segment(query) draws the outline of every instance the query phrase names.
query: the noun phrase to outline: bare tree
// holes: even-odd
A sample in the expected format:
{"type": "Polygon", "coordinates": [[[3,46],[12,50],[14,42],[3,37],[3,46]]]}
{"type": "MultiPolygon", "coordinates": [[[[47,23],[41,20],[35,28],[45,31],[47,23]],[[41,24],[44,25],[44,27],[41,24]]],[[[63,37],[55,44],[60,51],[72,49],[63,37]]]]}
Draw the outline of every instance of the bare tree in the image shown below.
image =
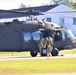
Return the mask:
{"type": "Polygon", "coordinates": [[[30,4],[26,5],[22,3],[21,2],[20,8],[24,8],[31,7],[31,5],[30,4]]]}
{"type": "Polygon", "coordinates": [[[52,0],[54,4],[64,4],[68,6],[69,6],[70,2],[69,0],[52,0]]]}
{"type": "Polygon", "coordinates": [[[20,8],[26,8],[27,6],[22,3],[21,2],[20,8]]]}
{"type": "Polygon", "coordinates": [[[55,3],[53,4],[59,4],[63,3],[63,0],[51,0],[55,3]]]}

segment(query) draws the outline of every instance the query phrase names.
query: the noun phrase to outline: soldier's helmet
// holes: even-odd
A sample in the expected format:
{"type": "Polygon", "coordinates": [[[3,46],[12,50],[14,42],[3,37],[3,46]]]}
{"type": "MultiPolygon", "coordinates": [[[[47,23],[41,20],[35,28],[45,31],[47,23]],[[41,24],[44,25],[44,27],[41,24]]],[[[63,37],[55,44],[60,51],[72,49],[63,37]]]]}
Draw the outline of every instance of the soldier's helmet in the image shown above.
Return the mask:
{"type": "Polygon", "coordinates": [[[48,39],[48,40],[53,41],[52,37],[51,37],[49,38],[48,39]]]}
{"type": "Polygon", "coordinates": [[[54,40],[50,37],[45,37],[47,38],[43,38],[43,40],[48,41],[54,42],[52,41],[54,40]]]}
{"type": "Polygon", "coordinates": [[[47,41],[48,41],[48,37],[47,37],[45,38],[43,39],[47,41]]]}

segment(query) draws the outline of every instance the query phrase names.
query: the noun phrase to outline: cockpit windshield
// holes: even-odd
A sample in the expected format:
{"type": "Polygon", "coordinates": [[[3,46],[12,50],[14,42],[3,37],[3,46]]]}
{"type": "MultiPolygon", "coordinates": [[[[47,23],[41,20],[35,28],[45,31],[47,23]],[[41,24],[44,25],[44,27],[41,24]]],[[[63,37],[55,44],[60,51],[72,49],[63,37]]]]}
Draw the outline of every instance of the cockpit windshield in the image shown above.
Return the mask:
{"type": "Polygon", "coordinates": [[[67,38],[74,38],[76,36],[71,32],[72,31],[68,29],[67,34],[67,38]]]}

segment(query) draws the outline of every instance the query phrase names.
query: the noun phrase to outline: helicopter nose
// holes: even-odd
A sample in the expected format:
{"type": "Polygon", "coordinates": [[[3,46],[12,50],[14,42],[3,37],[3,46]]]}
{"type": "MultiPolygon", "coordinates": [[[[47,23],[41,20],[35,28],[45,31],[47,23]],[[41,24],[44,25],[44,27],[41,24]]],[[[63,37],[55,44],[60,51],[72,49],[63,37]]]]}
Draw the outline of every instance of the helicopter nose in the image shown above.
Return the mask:
{"type": "Polygon", "coordinates": [[[76,36],[75,38],[75,43],[76,41],[76,36]]]}
{"type": "Polygon", "coordinates": [[[76,49],[76,36],[75,38],[75,42],[74,46],[76,49]]]}
{"type": "Polygon", "coordinates": [[[74,45],[74,48],[76,48],[76,42],[74,45]]]}

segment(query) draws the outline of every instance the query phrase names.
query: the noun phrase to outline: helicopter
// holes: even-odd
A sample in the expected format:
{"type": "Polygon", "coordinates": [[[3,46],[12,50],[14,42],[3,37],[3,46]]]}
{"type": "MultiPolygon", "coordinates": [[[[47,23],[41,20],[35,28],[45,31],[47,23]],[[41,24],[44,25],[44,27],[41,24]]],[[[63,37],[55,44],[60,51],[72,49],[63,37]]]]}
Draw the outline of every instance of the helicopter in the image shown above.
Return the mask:
{"type": "MultiPolygon", "coordinates": [[[[33,57],[37,56],[38,52],[40,52],[39,49],[38,44],[42,38],[47,37],[53,37],[53,41],[54,45],[52,52],[51,51],[52,56],[57,56],[60,50],[65,49],[67,49],[76,48],[76,39],[74,35],[69,29],[60,27],[59,25],[53,23],[47,22],[46,23],[43,19],[42,21],[38,20],[37,21],[37,16],[40,15],[44,15],[44,14],[38,11],[33,10],[25,11],[21,11],[5,10],[0,10],[2,12],[7,12],[0,15],[2,17],[4,15],[7,15],[8,12],[11,17],[11,15],[16,16],[14,15],[19,16],[24,16],[26,17],[26,21],[20,21],[17,19],[15,19],[10,22],[6,22],[0,23],[0,52],[15,52],[30,51],[30,55],[33,57]]],[[[43,49],[42,56],[43,56],[45,52],[43,49]]]]}

